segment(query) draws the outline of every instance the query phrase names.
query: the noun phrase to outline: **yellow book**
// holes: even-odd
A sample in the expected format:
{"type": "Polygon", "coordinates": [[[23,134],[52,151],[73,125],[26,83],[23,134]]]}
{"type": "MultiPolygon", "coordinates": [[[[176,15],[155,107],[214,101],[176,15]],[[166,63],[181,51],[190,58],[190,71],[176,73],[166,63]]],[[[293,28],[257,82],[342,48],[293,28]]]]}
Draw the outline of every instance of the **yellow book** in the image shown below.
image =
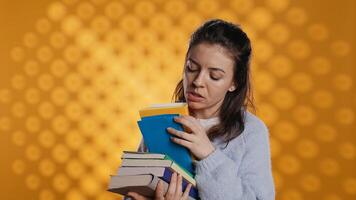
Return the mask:
{"type": "Polygon", "coordinates": [[[189,112],[187,103],[168,103],[164,104],[154,104],[146,108],[139,110],[139,113],[141,118],[144,117],[157,115],[166,114],[174,114],[185,115],[189,115],[189,112]]]}

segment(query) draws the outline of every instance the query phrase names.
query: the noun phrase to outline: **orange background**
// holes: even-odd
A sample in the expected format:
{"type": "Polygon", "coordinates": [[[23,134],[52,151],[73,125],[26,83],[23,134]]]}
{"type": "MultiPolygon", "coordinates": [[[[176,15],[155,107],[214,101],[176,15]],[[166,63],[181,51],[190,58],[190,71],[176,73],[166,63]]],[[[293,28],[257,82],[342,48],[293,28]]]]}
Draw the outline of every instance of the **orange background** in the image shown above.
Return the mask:
{"type": "Polygon", "coordinates": [[[246,0],[212,1],[175,0],[171,1],[95,0],[21,1],[0,1],[0,175],[1,179],[0,199],[117,199],[117,195],[105,192],[109,174],[114,174],[120,163],[120,158],[122,150],[135,150],[141,137],[136,125],[138,109],[152,103],[169,102],[175,85],[180,77],[189,36],[201,23],[210,18],[221,18],[240,24],[252,39],[253,49],[253,79],[257,113],[269,126],[272,152],[273,171],[278,199],[289,200],[309,199],[338,200],[356,198],[355,104],[356,100],[355,83],[355,1],[349,0],[334,1],[246,0]]]}

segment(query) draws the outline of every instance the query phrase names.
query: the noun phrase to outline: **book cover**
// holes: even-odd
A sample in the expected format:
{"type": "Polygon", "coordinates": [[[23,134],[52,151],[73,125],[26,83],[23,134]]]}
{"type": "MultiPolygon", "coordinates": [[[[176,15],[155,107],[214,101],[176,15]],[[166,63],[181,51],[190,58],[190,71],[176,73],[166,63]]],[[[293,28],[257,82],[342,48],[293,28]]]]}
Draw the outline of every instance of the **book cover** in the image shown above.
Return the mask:
{"type": "Polygon", "coordinates": [[[171,135],[165,130],[169,127],[175,128],[174,129],[183,131],[183,126],[177,123],[172,119],[179,114],[165,114],[163,115],[159,115],[144,117],[138,123],[139,128],[143,136],[146,145],[150,153],[156,153],[168,155],[175,162],[180,166],[186,169],[192,174],[194,174],[194,170],[192,162],[192,158],[188,149],[171,141],[171,135]]]}
{"type": "Polygon", "coordinates": [[[185,115],[189,115],[188,105],[185,103],[168,103],[164,104],[155,104],[143,109],[139,110],[139,113],[141,118],[145,117],[150,116],[165,114],[174,114],[185,115]]]}

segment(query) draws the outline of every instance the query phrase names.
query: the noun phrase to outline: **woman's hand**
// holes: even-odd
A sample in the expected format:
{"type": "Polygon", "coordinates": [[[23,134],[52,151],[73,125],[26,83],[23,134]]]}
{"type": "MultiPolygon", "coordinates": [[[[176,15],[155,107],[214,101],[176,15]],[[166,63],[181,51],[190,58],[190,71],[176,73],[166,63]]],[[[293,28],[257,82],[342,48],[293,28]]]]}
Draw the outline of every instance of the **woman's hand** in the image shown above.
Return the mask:
{"type": "Polygon", "coordinates": [[[172,141],[189,149],[192,154],[198,159],[200,160],[205,158],[212,153],[215,149],[214,145],[212,143],[209,139],[204,129],[200,124],[198,120],[191,116],[178,116],[180,117],[175,117],[174,120],[178,123],[182,124],[184,128],[190,132],[191,133],[175,130],[177,129],[169,128],[167,130],[168,132],[177,137],[171,137],[172,141]]]}
{"type": "MultiPolygon", "coordinates": [[[[181,175],[177,175],[177,173],[173,173],[167,192],[164,195],[164,189],[162,180],[159,180],[155,192],[155,200],[187,200],[189,195],[189,191],[190,191],[192,185],[190,183],[186,188],[186,189],[183,194],[182,189],[182,177],[181,175]]],[[[127,195],[135,199],[136,200],[149,200],[149,198],[145,197],[134,192],[129,192],[127,195]]]]}

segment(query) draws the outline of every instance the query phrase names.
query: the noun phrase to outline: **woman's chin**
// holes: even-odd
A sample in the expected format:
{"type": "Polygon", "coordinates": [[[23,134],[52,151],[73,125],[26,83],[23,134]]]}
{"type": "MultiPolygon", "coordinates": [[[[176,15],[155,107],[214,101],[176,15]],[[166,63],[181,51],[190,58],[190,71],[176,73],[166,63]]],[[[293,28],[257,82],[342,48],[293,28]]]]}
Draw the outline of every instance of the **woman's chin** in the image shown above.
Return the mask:
{"type": "Polygon", "coordinates": [[[204,104],[202,102],[198,102],[188,101],[188,107],[193,110],[198,110],[204,108],[204,104]]]}

